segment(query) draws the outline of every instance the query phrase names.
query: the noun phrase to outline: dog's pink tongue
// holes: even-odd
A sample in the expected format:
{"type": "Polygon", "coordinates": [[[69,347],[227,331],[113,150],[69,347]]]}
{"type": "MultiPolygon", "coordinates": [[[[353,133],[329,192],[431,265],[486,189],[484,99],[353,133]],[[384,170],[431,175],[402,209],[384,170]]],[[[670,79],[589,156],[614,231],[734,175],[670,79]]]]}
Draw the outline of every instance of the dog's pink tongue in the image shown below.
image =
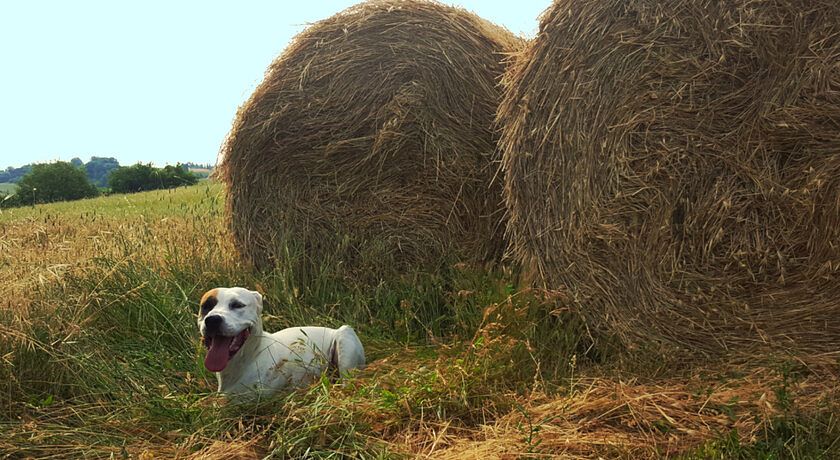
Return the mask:
{"type": "Polygon", "coordinates": [[[227,337],[219,335],[212,337],[209,349],[205,358],[205,367],[212,372],[221,372],[226,366],[229,359],[229,349],[234,337],[227,337]]]}

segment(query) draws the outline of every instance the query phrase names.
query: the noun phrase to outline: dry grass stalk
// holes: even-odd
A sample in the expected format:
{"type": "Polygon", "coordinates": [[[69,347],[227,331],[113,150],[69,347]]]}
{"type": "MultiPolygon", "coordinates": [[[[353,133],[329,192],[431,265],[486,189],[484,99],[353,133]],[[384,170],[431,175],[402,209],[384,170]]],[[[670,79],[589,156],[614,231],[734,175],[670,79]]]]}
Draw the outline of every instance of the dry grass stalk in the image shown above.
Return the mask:
{"type": "Polygon", "coordinates": [[[485,261],[498,259],[503,247],[501,184],[493,179],[498,162],[493,120],[501,94],[497,84],[503,70],[502,60],[521,43],[514,35],[465,11],[430,1],[378,0],[362,3],[309,27],[296,38],[268,69],[265,79],[239,113],[221,155],[220,177],[228,186],[229,221],[240,253],[259,267],[268,267],[284,257],[287,243],[303,248],[311,268],[327,259],[340,261],[347,269],[372,261],[404,268],[432,266],[453,251],[465,260],[485,261]]]}
{"type": "MultiPolygon", "coordinates": [[[[67,274],[79,274],[90,268],[97,258],[112,257],[118,260],[138,260],[161,262],[161,246],[189,248],[200,254],[211,251],[225,260],[237,260],[226,229],[216,227],[209,230],[204,224],[218,218],[220,214],[215,203],[224,192],[216,184],[185,189],[149,192],[127,195],[114,195],[97,199],[57,203],[31,208],[20,208],[5,210],[0,214],[0,299],[0,308],[4,308],[26,317],[33,292],[53,284],[63,284],[67,274]],[[171,209],[173,197],[177,197],[180,207],[176,210],[171,209]]],[[[0,324],[0,334],[12,333],[16,328],[6,324],[0,324]]]]}
{"type": "Polygon", "coordinates": [[[505,196],[510,216],[508,227],[514,253],[547,286],[564,291],[595,325],[620,337],[627,346],[655,343],[675,344],[690,351],[719,354],[761,343],[812,350],[837,350],[840,340],[840,2],[824,0],[720,1],[668,0],[560,0],[544,13],[538,35],[505,77],[506,93],[499,115],[506,172],[505,196]]]}

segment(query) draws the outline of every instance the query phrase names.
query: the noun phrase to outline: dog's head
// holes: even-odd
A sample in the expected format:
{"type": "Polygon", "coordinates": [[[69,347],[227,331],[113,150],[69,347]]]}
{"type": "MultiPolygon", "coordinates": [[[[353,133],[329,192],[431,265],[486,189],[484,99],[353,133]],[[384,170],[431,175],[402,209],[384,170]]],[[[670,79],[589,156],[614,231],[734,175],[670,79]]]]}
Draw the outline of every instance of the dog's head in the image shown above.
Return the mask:
{"type": "Polygon", "coordinates": [[[238,287],[212,289],[203,295],[200,302],[198,324],[207,352],[205,363],[207,369],[214,372],[221,372],[238,351],[242,348],[252,333],[261,331],[262,296],[257,292],[238,287]]]}

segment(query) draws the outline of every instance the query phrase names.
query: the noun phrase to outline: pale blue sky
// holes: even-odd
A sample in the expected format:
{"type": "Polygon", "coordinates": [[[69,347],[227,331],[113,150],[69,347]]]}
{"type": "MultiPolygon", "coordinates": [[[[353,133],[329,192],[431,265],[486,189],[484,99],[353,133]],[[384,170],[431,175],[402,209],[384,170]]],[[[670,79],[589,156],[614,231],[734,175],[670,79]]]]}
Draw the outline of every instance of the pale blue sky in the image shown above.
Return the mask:
{"type": "MultiPolygon", "coordinates": [[[[116,157],[121,163],[152,162],[158,165],[177,162],[213,163],[237,110],[261,80],[267,66],[305,25],[329,16],[357,2],[336,0],[284,1],[79,1],[0,0],[0,168],[35,162],[67,160],[77,156],[86,161],[91,155],[116,157]]],[[[470,10],[521,35],[531,36],[536,32],[538,16],[552,0],[491,1],[455,0],[448,2],[470,10]]]]}

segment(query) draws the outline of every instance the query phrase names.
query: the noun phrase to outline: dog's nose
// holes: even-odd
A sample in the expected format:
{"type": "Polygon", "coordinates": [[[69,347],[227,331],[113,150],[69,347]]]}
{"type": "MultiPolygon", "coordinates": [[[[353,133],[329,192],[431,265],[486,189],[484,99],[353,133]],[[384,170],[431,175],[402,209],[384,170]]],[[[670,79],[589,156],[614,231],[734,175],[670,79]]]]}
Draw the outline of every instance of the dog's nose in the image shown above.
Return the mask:
{"type": "Polygon", "coordinates": [[[206,331],[205,335],[214,335],[218,334],[221,327],[223,323],[223,318],[218,315],[212,315],[206,317],[204,321],[205,323],[206,331]]]}

